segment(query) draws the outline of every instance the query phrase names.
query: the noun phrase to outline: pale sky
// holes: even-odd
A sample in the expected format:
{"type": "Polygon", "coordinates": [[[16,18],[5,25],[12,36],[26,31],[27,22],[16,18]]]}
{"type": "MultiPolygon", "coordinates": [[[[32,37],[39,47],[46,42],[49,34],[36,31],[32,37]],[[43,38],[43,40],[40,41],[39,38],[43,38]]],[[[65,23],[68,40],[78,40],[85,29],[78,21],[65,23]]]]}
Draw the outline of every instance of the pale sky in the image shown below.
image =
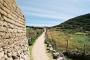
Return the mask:
{"type": "Polygon", "coordinates": [[[90,0],[17,0],[17,3],[19,7],[20,7],[23,12],[23,13],[25,16],[26,21],[26,25],[33,26],[51,26],[59,24],[71,18],[81,15],[85,14],[90,13],[90,0]]]}

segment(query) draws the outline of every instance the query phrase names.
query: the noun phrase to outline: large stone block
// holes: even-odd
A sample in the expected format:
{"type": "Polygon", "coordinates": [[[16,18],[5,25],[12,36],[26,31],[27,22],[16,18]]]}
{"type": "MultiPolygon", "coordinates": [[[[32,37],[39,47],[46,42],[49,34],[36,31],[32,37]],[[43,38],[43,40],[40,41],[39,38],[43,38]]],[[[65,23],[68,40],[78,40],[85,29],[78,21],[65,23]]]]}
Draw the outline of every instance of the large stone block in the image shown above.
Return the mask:
{"type": "Polygon", "coordinates": [[[7,16],[7,14],[4,10],[0,9],[0,14],[2,14],[6,16],[7,16]]]}
{"type": "Polygon", "coordinates": [[[4,1],[2,0],[0,0],[0,2],[2,5],[4,1]]]}

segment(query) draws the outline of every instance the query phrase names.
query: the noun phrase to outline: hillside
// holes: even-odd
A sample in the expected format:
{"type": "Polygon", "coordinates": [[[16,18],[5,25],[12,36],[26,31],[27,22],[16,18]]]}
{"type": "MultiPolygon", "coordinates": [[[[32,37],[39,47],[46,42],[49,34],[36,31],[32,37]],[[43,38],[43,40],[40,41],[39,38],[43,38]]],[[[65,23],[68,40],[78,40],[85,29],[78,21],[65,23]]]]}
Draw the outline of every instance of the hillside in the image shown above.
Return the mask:
{"type": "Polygon", "coordinates": [[[90,31],[90,13],[76,17],[70,19],[59,25],[53,27],[61,27],[63,29],[72,29],[73,31],[73,29],[77,31],[90,31]]]}
{"type": "MultiPolygon", "coordinates": [[[[59,25],[55,26],[52,27],[47,29],[47,33],[48,37],[47,40],[49,43],[50,44],[51,44],[56,51],[65,52],[65,50],[68,54],[69,52],[69,57],[73,57],[74,56],[76,58],[78,58],[73,55],[73,53],[75,53],[77,57],[78,53],[81,54],[79,56],[84,54],[86,56],[86,55],[90,55],[90,19],[89,21],[90,17],[90,14],[85,14],[87,15],[83,15],[70,19],[59,25]]],[[[85,58],[84,60],[88,60],[90,59],[86,59],[86,57],[85,58]]]]}

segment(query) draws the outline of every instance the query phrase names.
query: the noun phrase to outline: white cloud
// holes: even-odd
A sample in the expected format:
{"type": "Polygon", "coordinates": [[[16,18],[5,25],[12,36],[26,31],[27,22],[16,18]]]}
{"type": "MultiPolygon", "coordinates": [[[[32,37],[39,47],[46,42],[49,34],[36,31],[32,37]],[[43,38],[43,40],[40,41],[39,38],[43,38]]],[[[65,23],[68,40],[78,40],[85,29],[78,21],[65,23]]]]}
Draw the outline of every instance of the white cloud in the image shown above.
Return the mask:
{"type": "Polygon", "coordinates": [[[55,25],[49,24],[33,24],[27,23],[27,26],[36,26],[43,27],[47,26],[48,27],[53,26],[55,25]]]}
{"type": "MultiPolygon", "coordinates": [[[[80,15],[85,14],[90,12],[90,7],[89,9],[90,5],[90,0],[26,0],[28,1],[24,0],[23,1],[21,0],[17,0],[18,5],[19,4],[25,15],[26,19],[29,19],[30,16],[35,16],[49,18],[61,20],[65,21],[73,17],[80,15]]],[[[46,24],[41,24],[42,26],[46,24]]],[[[36,25],[34,24],[33,24],[31,25],[36,25]]],[[[61,21],[60,22],[61,24],[61,21]]]]}

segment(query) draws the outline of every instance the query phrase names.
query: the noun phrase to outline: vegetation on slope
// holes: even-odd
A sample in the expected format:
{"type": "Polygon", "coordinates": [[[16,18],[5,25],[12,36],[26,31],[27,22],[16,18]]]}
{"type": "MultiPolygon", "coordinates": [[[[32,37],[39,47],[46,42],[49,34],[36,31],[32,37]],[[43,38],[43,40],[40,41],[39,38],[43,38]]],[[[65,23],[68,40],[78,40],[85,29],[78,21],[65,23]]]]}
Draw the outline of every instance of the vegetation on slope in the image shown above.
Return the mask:
{"type": "Polygon", "coordinates": [[[37,27],[33,27],[27,26],[26,29],[26,33],[28,40],[28,44],[31,45],[34,43],[36,38],[41,35],[42,31],[43,33],[43,28],[37,27]]]}
{"type": "Polygon", "coordinates": [[[81,33],[81,31],[85,32],[86,31],[90,31],[90,13],[83,15],[70,19],[59,25],[55,26],[56,27],[61,27],[63,29],[72,29],[74,31],[80,31],[81,33]]]}
{"type": "Polygon", "coordinates": [[[57,49],[63,52],[68,50],[69,51],[77,51],[81,53],[90,54],[90,14],[85,14],[87,15],[83,15],[70,19],[63,23],[59,25],[52,27],[47,30],[48,38],[49,42],[51,40],[52,43],[54,40],[54,45],[56,45],[56,49],[57,49]]]}
{"type": "Polygon", "coordinates": [[[67,48],[69,51],[77,51],[84,52],[84,44],[87,46],[85,48],[86,52],[90,53],[90,38],[88,36],[84,35],[83,34],[83,33],[79,35],[77,34],[71,34],[65,33],[61,31],[57,31],[53,29],[54,30],[50,30],[46,31],[48,32],[48,39],[55,42],[54,44],[58,45],[57,46],[56,48],[61,48],[59,50],[63,52],[66,51],[67,48]],[[68,43],[68,49],[67,46],[67,41],[68,43]]]}

